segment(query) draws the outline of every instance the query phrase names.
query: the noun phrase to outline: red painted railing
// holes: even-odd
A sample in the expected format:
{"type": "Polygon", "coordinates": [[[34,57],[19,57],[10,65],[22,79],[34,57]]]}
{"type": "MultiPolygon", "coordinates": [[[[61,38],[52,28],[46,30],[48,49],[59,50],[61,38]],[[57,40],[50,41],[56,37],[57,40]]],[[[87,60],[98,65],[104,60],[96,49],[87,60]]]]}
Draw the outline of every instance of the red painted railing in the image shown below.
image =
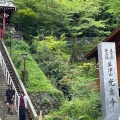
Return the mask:
{"type": "Polygon", "coordinates": [[[3,33],[4,35],[3,29],[0,29],[0,39],[3,38],[3,33]]]}

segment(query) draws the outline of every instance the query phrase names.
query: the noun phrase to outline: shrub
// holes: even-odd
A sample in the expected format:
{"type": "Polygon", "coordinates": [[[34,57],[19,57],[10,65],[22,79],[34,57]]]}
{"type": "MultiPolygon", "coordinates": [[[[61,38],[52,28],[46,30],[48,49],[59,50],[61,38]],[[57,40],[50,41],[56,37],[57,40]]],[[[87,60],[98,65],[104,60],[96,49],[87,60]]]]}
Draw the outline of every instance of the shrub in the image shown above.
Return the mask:
{"type": "MultiPolygon", "coordinates": [[[[27,91],[31,92],[34,91],[35,92],[40,91],[38,92],[43,91],[54,92],[58,92],[58,90],[52,86],[50,82],[46,77],[42,71],[38,66],[37,64],[30,54],[29,48],[28,43],[27,45],[24,41],[14,40],[13,38],[12,43],[12,59],[15,66],[22,80],[23,78],[23,73],[22,75],[23,67],[23,59],[21,55],[22,53],[26,53],[28,54],[27,57],[26,62],[27,78],[27,85],[26,87],[27,91]]],[[[5,43],[9,51],[9,40],[4,40],[5,43]]]]}
{"type": "Polygon", "coordinates": [[[67,120],[71,119],[70,120],[95,120],[100,116],[101,116],[101,109],[100,102],[100,98],[98,93],[93,93],[95,94],[91,94],[91,96],[87,98],[86,97],[79,99],[75,98],[71,101],[67,102],[69,101],[65,101],[63,105],[61,107],[59,111],[60,112],[55,112],[51,113],[51,116],[57,116],[59,119],[59,117],[63,119],[62,120],[64,119],[62,118],[70,118],[67,120]]]}

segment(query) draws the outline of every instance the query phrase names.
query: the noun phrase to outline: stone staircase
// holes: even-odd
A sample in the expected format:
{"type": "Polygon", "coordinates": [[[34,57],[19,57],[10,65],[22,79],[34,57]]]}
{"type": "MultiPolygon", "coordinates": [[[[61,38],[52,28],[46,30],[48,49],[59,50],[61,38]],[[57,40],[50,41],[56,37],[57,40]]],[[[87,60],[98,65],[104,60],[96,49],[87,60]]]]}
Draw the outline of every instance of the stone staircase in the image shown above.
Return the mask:
{"type": "Polygon", "coordinates": [[[7,108],[4,101],[5,99],[5,94],[8,87],[7,86],[7,82],[6,82],[4,74],[2,68],[1,70],[1,65],[0,67],[0,101],[4,102],[3,103],[3,110],[4,116],[4,120],[18,120],[18,117],[16,112],[14,111],[13,115],[8,114],[7,112],[7,108]]]}
{"type": "Polygon", "coordinates": [[[0,60],[1,66],[4,70],[6,78],[6,81],[5,82],[5,78],[3,74],[3,72],[1,69],[1,76],[0,85],[1,91],[0,89],[1,93],[0,96],[3,96],[0,98],[4,101],[5,92],[7,88],[7,86],[6,82],[7,80],[7,83],[11,83],[14,88],[16,92],[15,93],[15,105],[17,108],[19,103],[18,102],[20,90],[23,90],[27,98],[28,108],[26,111],[26,120],[32,120],[38,117],[38,116],[31,101],[25,88],[20,78],[14,65],[10,57],[6,47],[3,41],[1,39],[0,41],[0,60]],[[2,85],[3,87],[3,88],[1,87],[2,85]],[[2,92],[3,90],[3,94],[2,92]]]}

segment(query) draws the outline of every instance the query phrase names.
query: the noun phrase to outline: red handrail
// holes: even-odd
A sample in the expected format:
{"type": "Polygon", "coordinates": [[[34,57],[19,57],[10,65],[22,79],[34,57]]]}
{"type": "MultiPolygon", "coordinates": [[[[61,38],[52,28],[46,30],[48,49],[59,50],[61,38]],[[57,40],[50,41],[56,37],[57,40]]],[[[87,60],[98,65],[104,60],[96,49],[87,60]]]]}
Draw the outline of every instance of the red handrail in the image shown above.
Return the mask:
{"type": "Polygon", "coordinates": [[[1,30],[0,28],[0,39],[3,38],[3,33],[4,33],[2,28],[1,30]]]}

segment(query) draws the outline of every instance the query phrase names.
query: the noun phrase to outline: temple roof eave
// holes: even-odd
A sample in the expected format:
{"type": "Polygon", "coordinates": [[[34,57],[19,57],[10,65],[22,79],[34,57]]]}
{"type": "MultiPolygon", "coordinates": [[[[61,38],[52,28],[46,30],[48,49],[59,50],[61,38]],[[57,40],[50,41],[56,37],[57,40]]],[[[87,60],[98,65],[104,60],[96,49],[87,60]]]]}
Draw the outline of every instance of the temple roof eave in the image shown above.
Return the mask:
{"type": "MultiPolygon", "coordinates": [[[[109,36],[105,38],[102,42],[113,42],[114,41],[114,37],[120,34],[120,26],[114,30],[110,35],[107,35],[109,36]]],[[[97,45],[94,49],[85,56],[87,58],[85,59],[90,59],[96,57],[97,58],[98,57],[97,50],[97,45]]]]}

